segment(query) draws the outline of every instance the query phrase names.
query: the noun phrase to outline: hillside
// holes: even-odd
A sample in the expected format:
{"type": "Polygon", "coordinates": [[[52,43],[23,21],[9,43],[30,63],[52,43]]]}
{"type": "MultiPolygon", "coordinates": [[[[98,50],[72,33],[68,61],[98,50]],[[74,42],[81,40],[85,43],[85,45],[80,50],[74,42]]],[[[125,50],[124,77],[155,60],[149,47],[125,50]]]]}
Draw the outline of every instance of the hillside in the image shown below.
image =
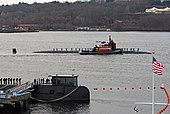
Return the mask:
{"type": "MultiPolygon", "coordinates": [[[[55,1],[48,3],[36,3],[32,4],[22,3],[12,5],[0,6],[0,27],[8,26],[9,28],[13,28],[20,24],[35,24],[39,27],[35,29],[44,30],[74,30],[78,27],[83,27],[104,28],[108,28],[112,30],[156,30],[160,31],[163,30],[170,31],[170,15],[166,13],[167,14],[148,14],[144,13],[146,8],[155,6],[148,1],[146,0],[138,0],[136,1],[125,1],[99,2],[78,2],[70,3],[68,2],[62,3],[55,1]]],[[[156,6],[163,7],[167,7],[167,4],[157,4],[156,6]]]]}

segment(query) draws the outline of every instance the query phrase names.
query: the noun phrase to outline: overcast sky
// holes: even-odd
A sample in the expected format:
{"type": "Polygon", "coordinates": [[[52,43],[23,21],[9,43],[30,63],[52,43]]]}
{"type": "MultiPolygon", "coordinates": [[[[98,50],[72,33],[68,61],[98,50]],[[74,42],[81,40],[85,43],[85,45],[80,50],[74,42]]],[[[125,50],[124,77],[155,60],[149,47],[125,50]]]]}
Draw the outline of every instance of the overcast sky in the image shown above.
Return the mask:
{"type": "Polygon", "coordinates": [[[8,5],[14,4],[18,4],[20,2],[29,3],[30,4],[35,2],[40,3],[48,2],[55,1],[65,2],[66,1],[73,2],[78,0],[0,0],[0,5],[4,4],[5,5],[9,4],[8,5]]]}

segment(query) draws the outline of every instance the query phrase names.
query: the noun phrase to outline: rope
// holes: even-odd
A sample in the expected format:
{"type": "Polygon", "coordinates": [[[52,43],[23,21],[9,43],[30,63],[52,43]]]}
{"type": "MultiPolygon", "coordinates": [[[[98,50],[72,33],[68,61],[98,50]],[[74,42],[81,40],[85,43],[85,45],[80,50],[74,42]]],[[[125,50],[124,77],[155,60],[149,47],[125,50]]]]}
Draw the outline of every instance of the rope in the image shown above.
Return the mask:
{"type": "Polygon", "coordinates": [[[43,103],[48,102],[55,102],[63,99],[70,95],[77,90],[79,86],[77,87],[72,91],[64,96],[57,99],[49,100],[43,100],[32,97],[31,98],[31,99],[41,102],[45,102],[43,103]]]}
{"type": "Polygon", "coordinates": [[[157,114],[161,114],[162,112],[166,110],[170,102],[170,97],[165,87],[160,88],[163,89],[167,97],[168,101],[164,107],[158,112],[157,113],[157,114]]]}

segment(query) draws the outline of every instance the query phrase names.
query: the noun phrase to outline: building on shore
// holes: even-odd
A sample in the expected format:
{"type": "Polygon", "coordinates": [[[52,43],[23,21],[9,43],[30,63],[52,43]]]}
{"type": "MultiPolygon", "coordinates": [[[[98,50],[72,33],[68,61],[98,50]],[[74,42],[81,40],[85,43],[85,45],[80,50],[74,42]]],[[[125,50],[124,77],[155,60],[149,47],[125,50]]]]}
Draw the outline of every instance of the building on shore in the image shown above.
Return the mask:
{"type": "Polygon", "coordinates": [[[38,30],[38,25],[36,24],[18,24],[17,26],[7,25],[2,25],[0,29],[0,32],[5,33],[21,32],[37,32],[38,30]]]}
{"type": "Polygon", "coordinates": [[[166,13],[170,13],[170,8],[168,7],[164,8],[160,8],[152,7],[153,8],[146,9],[145,12],[148,13],[153,13],[157,14],[166,13]]]}
{"type": "Polygon", "coordinates": [[[37,29],[38,25],[36,24],[21,24],[17,25],[16,29],[22,31],[32,31],[37,29]]]}

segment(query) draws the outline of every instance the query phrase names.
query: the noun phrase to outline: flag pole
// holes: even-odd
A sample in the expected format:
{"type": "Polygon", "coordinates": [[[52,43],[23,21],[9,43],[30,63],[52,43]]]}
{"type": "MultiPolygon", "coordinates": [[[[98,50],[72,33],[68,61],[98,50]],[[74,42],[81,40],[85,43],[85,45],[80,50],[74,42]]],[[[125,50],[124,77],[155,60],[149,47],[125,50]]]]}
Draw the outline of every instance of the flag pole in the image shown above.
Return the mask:
{"type": "MultiPolygon", "coordinates": [[[[152,114],[154,114],[154,73],[151,74],[153,74],[152,77],[152,114]]],[[[152,51],[152,54],[155,54],[155,51],[152,51]]]]}
{"type": "Polygon", "coordinates": [[[154,74],[153,72],[152,79],[152,114],[154,114],[154,74]]]}

